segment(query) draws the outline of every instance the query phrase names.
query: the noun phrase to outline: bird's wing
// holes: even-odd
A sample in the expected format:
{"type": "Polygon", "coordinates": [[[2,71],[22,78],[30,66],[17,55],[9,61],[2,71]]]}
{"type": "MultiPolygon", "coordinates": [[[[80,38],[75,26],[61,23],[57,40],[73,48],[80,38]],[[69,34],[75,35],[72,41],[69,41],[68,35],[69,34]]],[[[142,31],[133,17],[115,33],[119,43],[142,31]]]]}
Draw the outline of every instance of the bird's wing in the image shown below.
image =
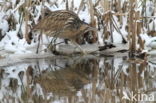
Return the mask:
{"type": "Polygon", "coordinates": [[[55,30],[62,29],[67,25],[77,23],[73,20],[75,20],[79,21],[80,20],[78,16],[74,12],[70,11],[61,10],[59,11],[55,11],[51,13],[51,15],[46,16],[42,19],[40,20],[38,24],[33,27],[33,30],[39,30],[37,29],[46,31],[49,30],[53,31],[55,30]]]}

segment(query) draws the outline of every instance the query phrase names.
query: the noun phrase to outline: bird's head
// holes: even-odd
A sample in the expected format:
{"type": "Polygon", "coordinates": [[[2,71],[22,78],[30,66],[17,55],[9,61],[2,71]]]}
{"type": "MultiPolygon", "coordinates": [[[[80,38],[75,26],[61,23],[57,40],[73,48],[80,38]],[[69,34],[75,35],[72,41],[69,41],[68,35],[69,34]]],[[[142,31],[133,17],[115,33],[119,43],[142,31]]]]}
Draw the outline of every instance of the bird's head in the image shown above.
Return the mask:
{"type": "Polygon", "coordinates": [[[81,25],[80,28],[81,33],[85,34],[86,33],[90,31],[98,32],[97,31],[97,29],[88,25],[88,24],[85,23],[81,25]]]}
{"type": "Polygon", "coordinates": [[[89,43],[95,43],[97,40],[97,34],[96,36],[97,32],[96,34],[97,30],[97,29],[93,27],[92,27],[88,24],[87,23],[83,23],[83,25],[82,23],[77,33],[76,40],[79,44],[83,44],[80,42],[83,42],[84,44],[85,41],[89,43]]]}

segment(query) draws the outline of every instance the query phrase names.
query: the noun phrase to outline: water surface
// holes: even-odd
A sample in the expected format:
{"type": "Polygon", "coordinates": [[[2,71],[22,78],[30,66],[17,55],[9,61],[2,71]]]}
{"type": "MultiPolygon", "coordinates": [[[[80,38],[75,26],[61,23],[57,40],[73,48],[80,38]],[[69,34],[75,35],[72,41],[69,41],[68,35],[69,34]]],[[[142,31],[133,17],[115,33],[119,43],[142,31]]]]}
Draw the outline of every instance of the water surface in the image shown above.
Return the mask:
{"type": "Polygon", "coordinates": [[[42,59],[36,59],[30,60],[30,63],[22,63],[4,67],[0,67],[0,103],[142,103],[143,101],[147,101],[147,103],[154,103],[153,98],[156,100],[156,68],[155,70],[156,65],[152,62],[139,59],[135,60],[128,59],[127,57],[106,57],[86,56],[80,57],[60,57],[53,59],[54,58],[42,59]]]}

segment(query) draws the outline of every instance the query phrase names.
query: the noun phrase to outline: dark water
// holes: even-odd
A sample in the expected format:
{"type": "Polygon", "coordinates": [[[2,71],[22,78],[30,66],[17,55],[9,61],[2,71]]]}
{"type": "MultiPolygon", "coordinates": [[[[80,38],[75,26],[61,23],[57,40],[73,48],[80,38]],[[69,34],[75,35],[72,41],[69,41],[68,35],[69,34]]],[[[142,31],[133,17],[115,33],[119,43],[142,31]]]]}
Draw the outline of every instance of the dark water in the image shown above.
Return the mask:
{"type": "Polygon", "coordinates": [[[135,60],[131,60],[124,57],[104,57],[87,56],[83,57],[61,57],[49,59],[30,60],[30,63],[24,63],[16,64],[12,66],[4,67],[0,67],[0,103],[145,103],[143,102],[150,103],[155,103],[156,97],[156,65],[148,61],[141,60],[139,59],[135,60]]]}

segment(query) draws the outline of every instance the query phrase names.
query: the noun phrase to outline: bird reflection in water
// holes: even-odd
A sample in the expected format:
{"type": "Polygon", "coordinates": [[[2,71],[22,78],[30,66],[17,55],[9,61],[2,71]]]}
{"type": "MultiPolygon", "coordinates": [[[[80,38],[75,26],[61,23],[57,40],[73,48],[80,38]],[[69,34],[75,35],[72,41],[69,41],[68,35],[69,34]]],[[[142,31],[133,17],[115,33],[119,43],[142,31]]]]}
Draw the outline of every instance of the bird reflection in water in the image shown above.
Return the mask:
{"type": "Polygon", "coordinates": [[[0,74],[1,80],[0,78],[1,87],[0,91],[3,97],[2,103],[6,103],[3,101],[18,101],[26,103],[52,103],[56,101],[59,103],[63,102],[66,103],[80,103],[89,103],[93,100],[93,103],[99,103],[103,102],[110,103],[116,103],[118,100],[121,103],[125,103],[127,100],[122,100],[123,92],[129,94],[130,92],[139,93],[149,94],[155,92],[155,82],[156,84],[155,77],[156,71],[152,66],[145,62],[138,62],[138,64],[128,61],[125,64],[125,59],[119,59],[111,57],[106,58],[93,57],[89,58],[86,57],[82,58],[68,58],[52,59],[44,61],[40,60],[36,60],[34,64],[30,64],[21,71],[19,73],[17,67],[21,66],[15,66],[15,69],[12,70],[13,66],[1,69],[0,74]],[[12,73],[18,76],[18,78],[12,77],[9,75],[12,73]],[[15,96],[16,93],[19,96],[15,96]]]}

